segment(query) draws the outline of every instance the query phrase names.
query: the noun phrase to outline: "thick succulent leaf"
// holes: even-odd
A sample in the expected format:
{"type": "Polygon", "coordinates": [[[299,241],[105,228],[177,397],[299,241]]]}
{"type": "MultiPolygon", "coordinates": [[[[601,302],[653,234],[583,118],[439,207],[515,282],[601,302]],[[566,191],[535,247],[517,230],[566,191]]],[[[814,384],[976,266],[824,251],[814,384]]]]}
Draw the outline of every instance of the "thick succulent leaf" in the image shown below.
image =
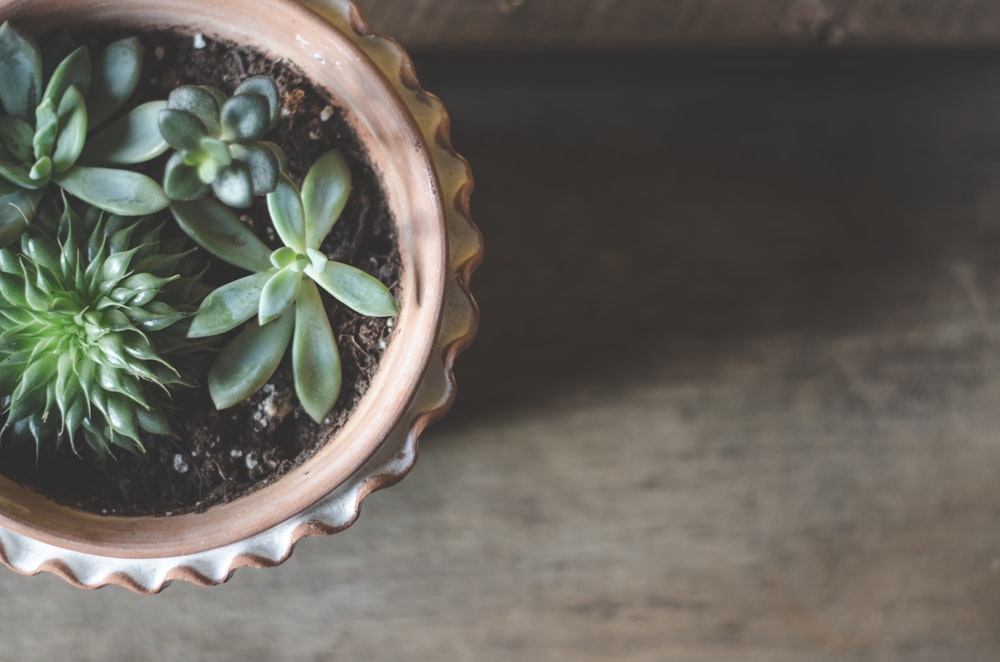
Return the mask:
{"type": "Polygon", "coordinates": [[[294,311],[289,311],[271,323],[263,326],[251,324],[223,349],[210,368],[208,376],[209,392],[217,408],[222,409],[235,405],[259,390],[273,374],[284,355],[292,335],[295,320],[294,311]]]}
{"type": "Polygon", "coordinates": [[[82,152],[86,141],[88,125],[87,109],[82,95],[76,86],[70,86],[65,92],[60,107],[61,111],[63,103],[67,105],[68,115],[59,122],[61,126],[55,146],[55,150],[52,157],[53,168],[56,173],[63,173],[75,164],[82,152]]]}
{"type": "MultiPolygon", "coordinates": [[[[17,306],[23,306],[27,305],[22,286],[19,279],[10,274],[4,273],[0,273],[0,294],[5,302],[17,306]]],[[[1,350],[5,351],[8,349],[5,345],[1,350]]],[[[256,312],[256,303],[255,301],[254,312],[256,312]]]]}
{"type": "Polygon", "coordinates": [[[232,154],[238,160],[246,164],[251,174],[254,196],[267,194],[274,191],[278,183],[279,173],[281,168],[278,160],[272,150],[262,144],[254,144],[245,146],[236,144],[232,146],[232,154]]]}
{"type": "Polygon", "coordinates": [[[33,139],[33,148],[36,158],[45,155],[51,155],[58,132],[58,120],[57,105],[49,98],[45,98],[35,109],[35,133],[33,139]]]}
{"type": "Polygon", "coordinates": [[[274,191],[267,196],[268,209],[275,229],[285,245],[300,253],[305,251],[305,240],[306,234],[304,210],[299,192],[288,176],[282,173],[274,191]]]}
{"type": "Polygon", "coordinates": [[[270,151],[277,161],[279,171],[285,171],[287,164],[287,157],[281,148],[275,143],[268,141],[259,141],[253,144],[255,146],[264,147],[270,151]]]}
{"type": "Polygon", "coordinates": [[[318,248],[330,231],[346,205],[351,189],[351,173],[346,159],[338,149],[321,156],[309,170],[304,180],[301,193],[306,219],[306,245],[310,248],[318,248]]]}
{"type": "Polygon", "coordinates": [[[28,122],[33,120],[34,111],[42,92],[42,63],[41,54],[37,44],[31,36],[23,33],[8,22],[4,22],[0,29],[0,70],[3,74],[0,78],[0,99],[7,114],[28,122]]]}
{"type": "Polygon", "coordinates": [[[140,173],[118,169],[81,166],[76,166],[64,173],[56,176],[56,182],[69,193],[103,210],[127,216],[136,216],[150,214],[166,208],[169,202],[159,184],[147,176],[140,173]]]}
{"type": "Polygon", "coordinates": [[[253,198],[253,184],[249,169],[243,162],[234,162],[229,165],[220,169],[212,186],[213,191],[220,201],[233,208],[245,208],[251,205],[253,198]]]}
{"type": "Polygon", "coordinates": [[[273,274],[265,284],[261,292],[259,300],[259,324],[264,325],[270,322],[286,311],[296,300],[302,280],[302,273],[290,267],[286,267],[273,274]]]}
{"type": "Polygon", "coordinates": [[[29,178],[37,182],[39,186],[46,184],[48,181],[53,169],[53,164],[52,159],[48,156],[42,156],[32,166],[28,173],[29,178]]]}
{"type": "Polygon", "coordinates": [[[167,107],[159,112],[158,122],[161,135],[171,147],[180,150],[193,150],[198,148],[200,140],[207,135],[204,123],[195,115],[189,111],[171,109],[167,107]]]}
{"type": "Polygon", "coordinates": [[[149,433],[167,436],[173,434],[162,410],[155,408],[145,409],[141,408],[137,410],[137,415],[139,426],[144,430],[149,433]]]}
{"type": "Polygon", "coordinates": [[[270,128],[269,103],[265,97],[255,93],[248,93],[232,97],[226,101],[221,110],[222,138],[231,142],[246,143],[260,140],[270,128]]]}
{"type": "Polygon", "coordinates": [[[221,286],[206,296],[192,320],[188,334],[189,338],[205,337],[224,333],[245,322],[258,313],[261,291],[274,273],[273,269],[253,274],[221,286]]]}
{"type": "Polygon", "coordinates": [[[153,101],[138,106],[89,139],[80,162],[96,165],[128,165],[146,162],[164,153],[168,147],[158,128],[159,114],[165,107],[165,101],[153,101]]]}
{"type": "Polygon", "coordinates": [[[207,137],[200,139],[199,148],[204,155],[216,162],[220,166],[229,166],[232,162],[232,155],[230,152],[229,145],[223,141],[219,139],[211,137],[207,137]]]}
{"type": "Polygon", "coordinates": [[[38,189],[46,183],[35,180],[30,177],[30,171],[24,165],[0,161],[0,177],[21,187],[27,189],[38,189]]]}
{"type": "Polygon", "coordinates": [[[317,422],[322,422],[333,408],[341,389],[341,363],[335,337],[316,287],[311,281],[305,280],[302,286],[296,303],[295,312],[296,317],[292,351],[293,374],[296,393],[304,409],[317,422]]]}
{"type": "Polygon", "coordinates": [[[110,44],[93,59],[91,86],[87,94],[87,101],[91,127],[97,127],[120,109],[134,92],[140,79],[142,62],[142,47],[138,37],[129,37],[110,44]]]}
{"type": "Polygon", "coordinates": [[[204,197],[209,190],[209,186],[202,181],[199,175],[197,167],[184,164],[182,153],[174,153],[166,163],[164,178],[164,191],[167,197],[173,200],[186,201],[194,200],[204,197]]]}
{"type": "Polygon", "coordinates": [[[46,388],[57,369],[58,355],[53,354],[39,357],[30,362],[22,374],[21,381],[13,392],[11,406],[8,416],[8,420],[17,421],[25,418],[39,411],[43,411],[47,402],[46,388]]]}
{"type": "Polygon", "coordinates": [[[144,331],[158,331],[166,328],[183,319],[190,317],[189,313],[178,311],[164,302],[154,301],[141,308],[132,308],[127,311],[129,319],[144,331]]]}
{"type": "Polygon", "coordinates": [[[321,272],[316,272],[310,267],[306,271],[315,281],[337,299],[355,311],[364,315],[378,317],[394,316],[398,314],[398,308],[392,294],[379,280],[359,269],[340,262],[328,261],[321,272]]]}
{"type": "Polygon", "coordinates": [[[108,398],[106,416],[114,432],[121,434],[133,440],[138,442],[138,424],[135,405],[125,396],[115,393],[108,398]]]}
{"type": "Polygon", "coordinates": [[[0,247],[6,246],[21,235],[28,224],[34,216],[38,201],[40,197],[40,193],[17,190],[13,193],[0,197],[0,247]]]}
{"type": "Polygon", "coordinates": [[[70,86],[74,86],[85,95],[89,88],[91,80],[91,64],[89,52],[86,46],[81,46],[69,54],[57,67],[49,81],[42,98],[51,99],[54,104],[58,105],[61,101],[64,94],[70,86]]]}
{"type": "Polygon", "coordinates": [[[30,124],[12,116],[0,116],[0,140],[13,157],[21,161],[30,161],[33,156],[33,142],[34,130],[30,124]]]}
{"type": "Polygon", "coordinates": [[[168,98],[168,108],[186,111],[195,115],[203,123],[209,136],[217,136],[221,133],[220,112],[220,103],[215,94],[206,87],[200,86],[181,86],[172,91],[168,98]]]}
{"type": "Polygon", "coordinates": [[[207,85],[199,85],[198,87],[211,94],[221,112],[221,109],[227,99],[226,95],[223,91],[216,87],[207,85]]]}
{"type": "Polygon", "coordinates": [[[278,121],[281,102],[279,92],[275,81],[268,77],[264,76],[255,76],[245,80],[234,90],[234,96],[246,94],[257,94],[265,98],[268,103],[268,130],[274,128],[278,121]]]}
{"type": "Polygon", "coordinates": [[[216,200],[206,198],[201,200],[190,202],[175,202],[170,206],[175,219],[183,230],[200,246],[217,257],[229,263],[252,272],[269,270],[270,266],[270,250],[230,209],[216,200]]]}

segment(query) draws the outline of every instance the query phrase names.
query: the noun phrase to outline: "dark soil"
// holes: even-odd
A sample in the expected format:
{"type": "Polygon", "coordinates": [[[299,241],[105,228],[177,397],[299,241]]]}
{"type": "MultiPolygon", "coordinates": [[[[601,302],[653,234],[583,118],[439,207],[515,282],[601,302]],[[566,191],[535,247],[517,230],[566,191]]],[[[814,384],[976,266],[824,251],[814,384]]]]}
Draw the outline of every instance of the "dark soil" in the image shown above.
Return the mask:
{"type": "MultiPolygon", "coordinates": [[[[204,386],[175,391],[169,416],[175,437],[144,437],[147,453],[137,456],[119,450],[116,459],[104,462],[80,440],[76,456],[66,446],[53,453],[54,444],[45,444],[38,458],[33,445],[0,444],[0,473],[69,505],[100,514],[165,515],[196,511],[242,496],[282,476],[316,452],[341,427],[366,390],[392,332],[391,320],[362,317],[324,295],[343,361],[343,386],[336,408],[323,424],[315,424],[296,402],[288,359],[265,387],[246,402],[224,411],[216,411],[204,386]]],[[[285,100],[280,125],[268,138],[281,145],[289,158],[288,173],[298,183],[318,156],[336,147],[344,151],[352,165],[353,190],[346,209],[322,248],[326,253],[375,275],[397,295],[400,265],[394,228],[379,183],[357,139],[328,95],[310,84],[295,68],[253,50],[206,38],[204,48],[195,48],[195,38],[167,33],[141,34],[145,48],[145,81],[136,94],[135,103],[164,98],[179,84],[211,84],[230,94],[239,82],[250,75],[267,74],[276,80],[285,100]]],[[[277,248],[262,199],[243,217],[266,243],[277,248]]],[[[244,275],[216,267],[206,277],[220,282],[244,275]]],[[[204,374],[195,376],[204,385],[204,374]]]]}

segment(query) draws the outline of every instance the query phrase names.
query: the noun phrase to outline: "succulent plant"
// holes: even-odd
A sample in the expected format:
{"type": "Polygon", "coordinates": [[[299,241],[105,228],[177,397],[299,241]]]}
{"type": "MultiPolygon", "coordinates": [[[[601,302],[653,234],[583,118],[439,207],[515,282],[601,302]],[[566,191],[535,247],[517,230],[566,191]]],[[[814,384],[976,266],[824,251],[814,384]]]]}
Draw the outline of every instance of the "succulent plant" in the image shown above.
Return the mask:
{"type": "Polygon", "coordinates": [[[351,180],[348,165],[339,150],[324,155],[309,169],[300,192],[284,173],[267,200],[273,225],[284,246],[272,251],[226,207],[213,199],[173,204],[171,208],[180,226],[200,245],[219,258],[254,273],[217,288],[204,299],[192,321],[189,337],[203,337],[227,332],[256,316],[258,322],[247,325],[222,351],[209,368],[208,383],[211,396],[219,409],[234,405],[260,389],[275,372],[291,341],[295,391],[305,411],[319,423],[332,409],[340,392],[341,370],[339,351],[317,285],[354,311],[369,316],[391,316],[399,313],[390,290],[374,277],[350,265],[328,259],[319,249],[340,215],[349,196],[351,180]]]}
{"type": "Polygon", "coordinates": [[[166,102],[150,102],[137,107],[91,136],[92,131],[112,117],[133,93],[139,81],[142,48],[137,38],[124,39],[111,43],[92,59],[86,46],[76,47],[64,33],[49,39],[42,49],[34,38],[6,21],[0,28],[0,102],[4,108],[0,120],[0,247],[14,240],[24,230],[51,183],[97,207],[120,215],[144,215],[163,209],[168,203],[158,183],[143,174],[113,167],[144,162],[164,152],[168,148],[156,128],[157,115],[166,102]]]}
{"type": "Polygon", "coordinates": [[[227,99],[222,91],[210,86],[181,86],[169,95],[166,108],[159,113],[159,128],[167,143],[176,150],[167,163],[164,178],[164,189],[169,199],[187,201],[203,198],[211,190],[219,200],[231,207],[242,208],[250,206],[253,197],[274,192],[285,157],[277,145],[261,140],[277,123],[280,104],[277,86],[269,77],[257,76],[243,81],[236,89],[232,98],[227,99]]]}
{"type": "Polygon", "coordinates": [[[3,436],[43,443],[68,441],[75,450],[80,436],[101,456],[116,448],[143,450],[139,433],[170,434],[163,410],[167,388],[186,384],[182,370],[196,349],[186,337],[188,320],[204,290],[192,268],[181,238],[161,239],[162,220],[108,215],[92,207],[79,214],[63,198],[62,205],[45,205],[21,238],[19,251],[12,245],[0,251],[0,386],[6,418],[3,436]]]}

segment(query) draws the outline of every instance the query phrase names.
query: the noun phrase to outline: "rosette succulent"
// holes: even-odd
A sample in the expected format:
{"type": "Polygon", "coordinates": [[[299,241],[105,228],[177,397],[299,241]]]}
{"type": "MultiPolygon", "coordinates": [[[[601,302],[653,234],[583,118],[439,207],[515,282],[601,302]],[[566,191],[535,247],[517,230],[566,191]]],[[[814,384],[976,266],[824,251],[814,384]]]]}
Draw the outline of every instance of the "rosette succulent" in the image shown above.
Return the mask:
{"type": "Polygon", "coordinates": [[[227,99],[223,92],[211,86],[181,86],[169,95],[166,108],[159,113],[159,127],[163,137],[176,150],[167,163],[163,183],[166,194],[172,200],[188,201],[203,198],[211,190],[219,200],[231,207],[242,208],[250,206],[253,197],[274,191],[285,158],[279,147],[261,139],[277,124],[280,102],[277,86],[270,78],[259,76],[244,80],[236,89],[232,98],[227,99]]]}
{"type": "Polygon", "coordinates": [[[167,387],[185,385],[184,371],[197,347],[186,338],[190,316],[204,291],[180,238],[161,238],[162,220],[109,215],[90,207],[80,215],[63,200],[62,205],[46,205],[21,238],[19,250],[11,246],[0,250],[0,387],[6,419],[3,436],[59,444],[67,440],[74,449],[80,437],[101,456],[116,448],[142,450],[140,433],[170,434],[163,411],[167,387]]]}
{"type": "Polygon", "coordinates": [[[354,311],[369,316],[391,316],[399,313],[390,290],[374,277],[350,265],[331,260],[319,249],[346,205],[352,183],[347,162],[338,150],[324,155],[309,169],[300,192],[284,173],[267,200],[273,225],[284,246],[272,252],[230,209],[211,199],[171,205],[176,220],[194,241],[219,258],[254,273],[217,288],[205,298],[192,321],[189,336],[201,337],[224,333],[257,316],[222,351],[209,368],[208,383],[211,396],[219,409],[235,405],[261,388],[274,373],[291,342],[295,391],[305,411],[319,423],[333,408],[341,387],[341,367],[338,346],[319,292],[320,287],[354,311]]]}
{"type": "Polygon", "coordinates": [[[25,229],[46,191],[54,185],[101,209],[121,215],[144,215],[163,209],[168,203],[158,183],[143,174],[114,167],[145,162],[166,151],[167,145],[156,129],[157,115],[166,102],[151,102],[138,106],[110,125],[102,127],[124,104],[138,85],[143,50],[135,37],[112,42],[92,59],[86,46],[76,47],[66,34],[55,35],[40,47],[35,39],[6,21],[0,28],[0,150],[0,246],[11,242],[25,229]]]}

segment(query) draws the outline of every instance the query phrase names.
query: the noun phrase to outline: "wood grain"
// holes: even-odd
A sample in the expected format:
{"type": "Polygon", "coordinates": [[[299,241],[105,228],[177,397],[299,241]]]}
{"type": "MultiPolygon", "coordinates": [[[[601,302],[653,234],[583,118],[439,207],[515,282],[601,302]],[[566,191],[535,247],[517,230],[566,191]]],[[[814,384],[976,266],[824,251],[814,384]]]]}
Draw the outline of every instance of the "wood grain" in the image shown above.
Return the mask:
{"type": "Polygon", "coordinates": [[[452,110],[456,146],[471,159],[479,181],[473,209],[487,239],[488,259],[473,283],[484,309],[480,339],[459,363],[460,397],[452,415],[426,433],[418,466],[401,484],[366,501],[360,521],[343,535],[306,541],[286,565],[267,571],[240,571],[229,585],[211,590],[177,584],[153,599],[114,590],[83,593],[50,576],[28,579],[0,572],[0,660],[204,661],[333,660],[563,661],[994,661],[1000,653],[1000,221],[1000,56],[812,55],[793,58],[706,55],[662,58],[421,59],[421,78],[452,110]]]}
{"type": "Polygon", "coordinates": [[[1000,4],[987,0],[950,0],[939,2],[912,0],[381,0],[360,0],[356,2],[377,30],[394,36],[411,48],[433,50],[556,50],[745,47],[767,48],[843,46],[870,47],[904,46],[917,47],[994,46],[1000,43],[1000,4]]]}

